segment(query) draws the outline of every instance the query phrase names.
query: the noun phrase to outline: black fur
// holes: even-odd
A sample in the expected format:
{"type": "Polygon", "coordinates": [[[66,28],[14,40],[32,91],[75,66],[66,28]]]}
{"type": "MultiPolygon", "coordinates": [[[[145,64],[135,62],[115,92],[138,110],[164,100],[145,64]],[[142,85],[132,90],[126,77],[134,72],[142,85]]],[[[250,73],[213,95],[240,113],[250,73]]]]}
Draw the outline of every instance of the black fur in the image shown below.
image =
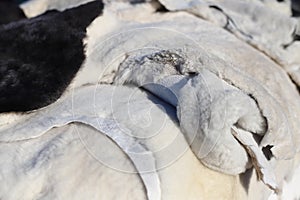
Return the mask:
{"type": "Polygon", "coordinates": [[[35,18],[23,20],[0,27],[0,112],[19,111],[27,111],[43,107],[53,102],[58,99],[74,77],[79,69],[85,58],[83,40],[86,34],[86,27],[101,13],[104,6],[101,1],[95,1],[63,12],[53,11],[49,11],[42,15],[35,18]]]}
{"type": "Polygon", "coordinates": [[[22,10],[21,10],[16,2],[12,0],[0,0],[0,25],[3,24],[5,24],[22,19],[24,19],[26,18],[25,15],[22,10]]]}
{"type": "Polygon", "coordinates": [[[295,17],[300,17],[300,1],[298,0],[292,0],[291,3],[292,16],[295,17]]]}

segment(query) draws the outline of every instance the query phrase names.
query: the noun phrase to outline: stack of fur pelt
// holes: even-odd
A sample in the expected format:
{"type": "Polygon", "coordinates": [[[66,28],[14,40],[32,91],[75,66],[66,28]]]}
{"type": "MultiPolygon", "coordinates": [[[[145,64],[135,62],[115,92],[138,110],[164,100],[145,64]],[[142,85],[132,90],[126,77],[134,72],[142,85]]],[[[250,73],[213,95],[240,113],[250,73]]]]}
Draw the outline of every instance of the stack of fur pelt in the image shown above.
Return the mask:
{"type": "Polygon", "coordinates": [[[300,97],[299,93],[300,79],[300,31],[299,6],[297,1],[254,0],[250,1],[236,0],[109,0],[103,1],[75,0],[58,1],[42,0],[30,0],[20,5],[26,16],[7,18],[0,27],[0,161],[0,199],[146,199],[150,200],[167,199],[252,199],[267,200],[300,198],[298,187],[300,180],[298,175],[300,168],[300,97]]]}

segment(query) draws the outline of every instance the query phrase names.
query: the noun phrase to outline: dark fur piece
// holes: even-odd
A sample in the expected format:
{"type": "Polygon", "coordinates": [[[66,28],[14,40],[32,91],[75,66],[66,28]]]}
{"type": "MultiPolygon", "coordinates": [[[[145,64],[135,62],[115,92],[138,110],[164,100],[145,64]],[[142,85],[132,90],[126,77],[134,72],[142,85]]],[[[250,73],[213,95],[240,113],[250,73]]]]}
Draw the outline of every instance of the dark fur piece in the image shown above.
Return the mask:
{"type": "Polygon", "coordinates": [[[292,0],[291,3],[292,16],[295,17],[300,17],[300,1],[298,0],[292,0]]]}
{"type": "Polygon", "coordinates": [[[0,112],[19,111],[29,111],[43,107],[57,100],[61,95],[77,73],[85,58],[83,40],[86,34],[86,28],[102,11],[104,6],[101,1],[95,1],[63,12],[53,11],[49,11],[39,17],[8,24],[0,27],[0,112]]]}
{"type": "Polygon", "coordinates": [[[21,10],[16,2],[12,0],[0,0],[0,25],[3,24],[5,24],[22,19],[25,19],[26,17],[22,10],[21,10]]]}

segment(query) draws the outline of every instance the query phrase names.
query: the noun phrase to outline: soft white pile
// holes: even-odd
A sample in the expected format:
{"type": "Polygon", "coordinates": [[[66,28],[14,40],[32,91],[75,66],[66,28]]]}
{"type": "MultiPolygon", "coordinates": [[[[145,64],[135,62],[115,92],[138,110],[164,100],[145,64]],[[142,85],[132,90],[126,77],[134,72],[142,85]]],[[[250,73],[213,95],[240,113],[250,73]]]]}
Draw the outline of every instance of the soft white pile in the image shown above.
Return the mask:
{"type": "MultiPolygon", "coordinates": [[[[290,191],[297,183],[297,177],[293,175],[299,167],[300,126],[300,95],[290,77],[298,84],[298,71],[289,69],[299,69],[298,44],[292,40],[291,30],[298,30],[297,19],[291,18],[287,14],[277,15],[277,10],[269,10],[271,6],[258,1],[208,1],[162,0],[132,5],[125,1],[107,1],[103,16],[98,17],[87,30],[88,36],[85,41],[87,59],[68,89],[58,101],[44,108],[22,115],[2,114],[0,128],[0,199],[150,199],[264,199],[281,197],[285,199],[297,197],[297,190],[290,191]],[[274,34],[273,25],[268,23],[282,24],[280,20],[286,20],[284,27],[274,34]],[[173,12],[159,13],[155,11],[161,4],[173,12]],[[292,43],[286,48],[282,48],[283,44],[292,43]]],[[[48,8],[39,8],[36,0],[23,5],[27,16],[34,16],[50,8],[66,8],[59,4],[47,2],[48,8]]]]}

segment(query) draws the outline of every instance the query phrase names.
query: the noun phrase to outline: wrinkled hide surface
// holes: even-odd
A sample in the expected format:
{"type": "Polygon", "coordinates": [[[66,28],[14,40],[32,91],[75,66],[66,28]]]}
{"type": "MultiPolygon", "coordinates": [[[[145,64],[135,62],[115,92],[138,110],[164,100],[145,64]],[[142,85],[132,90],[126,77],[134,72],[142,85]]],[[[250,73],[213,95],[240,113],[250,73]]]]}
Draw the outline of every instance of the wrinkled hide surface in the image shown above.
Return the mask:
{"type": "MultiPolygon", "coordinates": [[[[177,0],[139,1],[116,0],[105,2],[103,13],[99,16],[76,37],[80,42],[80,47],[85,46],[85,59],[75,55],[58,63],[61,67],[55,71],[67,80],[64,85],[59,91],[58,100],[45,107],[44,101],[26,113],[1,113],[0,118],[0,158],[4,160],[0,165],[0,199],[146,199],[150,200],[167,199],[260,199],[292,199],[297,197],[297,189],[292,190],[298,179],[293,173],[299,171],[300,121],[300,98],[298,88],[299,49],[297,44],[299,19],[293,16],[297,6],[292,0],[286,2],[250,0],[245,1],[233,0],[177,0]],[[65,70],[72,66],[72,62],[78,63],[72,76],[65,70]]],[[[53,8],[61,10],[79,5],[86,1],[59,1],[33,0],[21,5],[27,16],[31,17],[53,8]]],[[[0,28],[0,36],[4,42],[10,35],[1,29],[10,30],[21,27],[28,31],[38,23],[42,23],[46,15],[60,17],[59,13],[51,11],[41,16],[0,28]]],[[[45,62],[51,68],[56,66],[54,60],[45,62]]],[[[71,21],[68,25],[76,30],[77,25],[71,21]]],[[[10,95],[4,94],[0,99],[7,100],[10,95]]],[[[32,72],[45,73],[31,67],[32,72]]],[[[7,77],[7,68],[0,68],[7,77]]],[[[32,52],[39,56],[39,52],[31,48],[32,52]]],[[[23,64],[25,58],[21,57],[19,62],[23,64]]],[[[0,107],[7,108],[0,100],[0,107]]],[[[7,111],[12,111],[15,106],[11,106],[7,111]]],[[[8,90],[0,85],[4,93],[8,90]]],[[[73,43],[68,40],[71,48],[73,43]]],[[[10,102],[15,100],[12,95],[10,102]]]]}

